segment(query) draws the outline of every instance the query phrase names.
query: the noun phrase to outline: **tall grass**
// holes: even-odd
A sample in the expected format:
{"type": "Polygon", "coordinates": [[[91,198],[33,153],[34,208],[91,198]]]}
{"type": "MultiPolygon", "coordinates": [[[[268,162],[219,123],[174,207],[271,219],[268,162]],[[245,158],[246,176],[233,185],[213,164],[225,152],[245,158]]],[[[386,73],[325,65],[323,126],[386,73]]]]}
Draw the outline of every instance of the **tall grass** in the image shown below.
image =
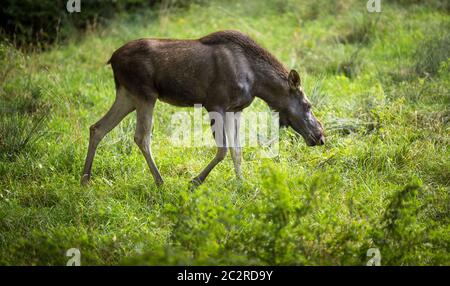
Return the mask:
{"type": "MultiPolygon", "coordinates": [[[[443,33],[431,36],[420,43],[415,53],[416,62],[415,69],[418,74],[422,76],[435,76],[440,69],[442,64],[445,64],[450,57],[450,51],[448,47],[450,46],[450,33],[443,26],[443,33]]],[[[447,65],[447,69],[445,72],[449,71],[447,65]]]]}

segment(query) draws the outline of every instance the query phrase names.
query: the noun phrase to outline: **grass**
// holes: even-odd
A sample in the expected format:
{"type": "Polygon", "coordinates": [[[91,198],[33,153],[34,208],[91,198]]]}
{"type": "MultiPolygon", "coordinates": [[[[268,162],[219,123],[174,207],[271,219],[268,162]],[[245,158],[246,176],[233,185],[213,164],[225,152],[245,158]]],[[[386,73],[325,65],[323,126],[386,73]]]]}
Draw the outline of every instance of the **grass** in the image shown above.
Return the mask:
{"type": "MultiPolygon", "coordinates": [[[[449,192],[450,180],[449,151],[449,84],[448,28],[450,19],[437,0],[429,4],[383,3],[382,14],[368,14],[360,1],[252,1],[215,2],[162,13],[147,12],[119,17],[107,27],[87,32],[82,39],[58,45],[47,51],[23,53],[4,42],[0,48],[2,66],[0,100],[3,106],[0,121],[0,265],[65,265],[67,249],[80,248],[82,265],[119,264],[194,264],[366,265],[368,248],[380,248],[382,265],[450,265],[449,192]],[[187,184],[214,155],[214,148],[179,148],[170,145],[169,115],[181,109],[161,103],[157,105],[152,146],[154,156],[166,183],[160,189],[154,184],[143,157],[133,141],[135,114],[127,118],[101,142],[94,164],[92,184],[86,188],[78,186],[88,142],[89,126],[105,113],[114,100],[114,85],[110,68],[105,63],[113,51],[128,40],[149,36],[195,38],[220,29],[238,29],[252,36],[289,67],[300,71],[305,88],[314,104],[314,112],[326,128],[328,142],[323,148],[309,148],[288,129],[281,132],[280,155],[270,159],[260,158],[257,148],[244,148],[243,181],[236,180],[230,158],[215,168],[202,187],[190,192],[187,184]]],[[[267,106],[257,99],[248,110],[268,110],[267,106]]]]}

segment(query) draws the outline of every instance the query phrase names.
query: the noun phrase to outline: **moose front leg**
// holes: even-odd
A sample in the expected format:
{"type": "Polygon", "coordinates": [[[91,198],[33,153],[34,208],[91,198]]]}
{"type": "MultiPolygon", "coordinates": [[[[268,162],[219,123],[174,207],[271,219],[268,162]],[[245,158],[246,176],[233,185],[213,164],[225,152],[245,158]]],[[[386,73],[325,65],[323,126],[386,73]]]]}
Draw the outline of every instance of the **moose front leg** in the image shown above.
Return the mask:
{"type": "Polygon", "coordinates": [[[223,112],[208,112],[211,120],[211,126],[214,138],[218,149],[216,154],[212,161],[206,167],[198,176],[191,180],[191,184],[195,186],[202,184],[213,168],[225,158],[227,153],[227,146],[225,130],[225,121],[224,123],[225,118],[223,112]]]}
{"type": "Polygon", "coordinates": [[[237,112],[235,113],[227,113],[226,120],[226,127],[228,143],[232,160],[233,160],[234,168],[236,175],[238,179],[242,179],[241,163],[242,161],[242,148],[240,144],[239,130],[240,128],[240,118],[241,112],[237,112]]]}
{"type": "Polygon", "coordinates": [[[150,146],[151,140],[151,132],[153,112],[155,101],[153,100],[150,102],[143,102],[137,106],[136,110],[137,118],[136,126],[136,130],[134,138],[136,144],[137,144],[145,158],[150,170],[157,185],[163,184],[163,180],[157,167],[153,159],[150,146]]]}

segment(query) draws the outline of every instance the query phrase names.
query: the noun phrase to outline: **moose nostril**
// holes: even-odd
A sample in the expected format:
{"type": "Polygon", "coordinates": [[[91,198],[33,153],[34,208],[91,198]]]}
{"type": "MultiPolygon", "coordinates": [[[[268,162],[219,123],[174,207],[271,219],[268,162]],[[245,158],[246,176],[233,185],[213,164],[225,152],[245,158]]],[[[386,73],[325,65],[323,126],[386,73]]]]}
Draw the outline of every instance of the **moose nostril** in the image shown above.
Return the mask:
{"type": "Polygon", "coordinates": [[[319,145],[324,145],[325,144],[325,140],[324,136],[321,136],[319,140],[319,145]]]}

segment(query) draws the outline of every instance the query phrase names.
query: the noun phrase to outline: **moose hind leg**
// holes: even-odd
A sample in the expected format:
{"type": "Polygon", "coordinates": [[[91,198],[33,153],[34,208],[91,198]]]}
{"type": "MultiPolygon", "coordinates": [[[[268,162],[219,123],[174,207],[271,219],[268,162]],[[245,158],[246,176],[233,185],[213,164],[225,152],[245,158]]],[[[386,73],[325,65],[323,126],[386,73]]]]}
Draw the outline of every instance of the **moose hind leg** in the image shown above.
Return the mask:
{"type": "Polygon", "coordinates": [[[137,122],[135,135],[134,139],[136,144],[137,144],[145,158],[154,179],[157,185],[163,184],[163,180],[157,167],[155,163],[152,155],[150,146],[151,138],[151,132],[153,112],[155,100],[141,104],[137,108],[137,122]]]}
{"type": "Polygon", "coordinates": [[[116,90],[116,99],[109,111],[97,122],[90,127],[90,136],[88,150],[85,162],[83,173],[81,180],[81,184],[84,185],[88,183],[90,179],[92,166],[93,161],[97,147],[100,142],[108,132],[118,125],[123,118],[135,109],[134,105],[131,98],[127,95],[125,90],[121,89],[116,90]]]}

